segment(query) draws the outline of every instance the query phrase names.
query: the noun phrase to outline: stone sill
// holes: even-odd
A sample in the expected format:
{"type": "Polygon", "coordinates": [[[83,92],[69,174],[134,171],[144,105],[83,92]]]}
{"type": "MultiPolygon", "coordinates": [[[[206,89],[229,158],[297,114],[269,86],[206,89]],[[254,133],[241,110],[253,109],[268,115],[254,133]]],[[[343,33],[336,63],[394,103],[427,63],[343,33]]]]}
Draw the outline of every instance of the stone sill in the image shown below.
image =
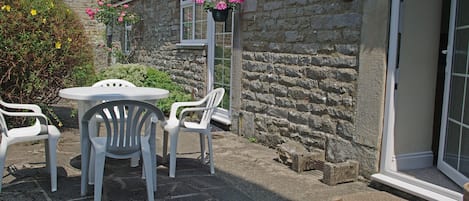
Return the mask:
{"type": "Polygon", "coordinates": [[[176,46],[177,49],[188,49],[197,50],[201,50],[206,49],[204,48],[208,45],[205,43],[177,43],[176,46]]]}

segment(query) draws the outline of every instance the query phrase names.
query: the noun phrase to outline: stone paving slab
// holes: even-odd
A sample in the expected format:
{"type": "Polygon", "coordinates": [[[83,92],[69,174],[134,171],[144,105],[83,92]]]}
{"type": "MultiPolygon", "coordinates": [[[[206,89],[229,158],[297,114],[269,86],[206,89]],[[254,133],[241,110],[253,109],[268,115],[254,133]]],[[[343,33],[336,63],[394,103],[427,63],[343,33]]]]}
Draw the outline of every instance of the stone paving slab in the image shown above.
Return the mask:
{"type": "MultiPolygon", "coordinates": [[[[391,201],[404,199],[370,187],[367,182],[360,181],[342,184],[335,186],[329,186],[321,182],[323,172],[317,171],[306,171],[299,174],[275,160],[277,156],[275,150],[256,144],[229,132],[214,132],[214,158],[216,170],[215,175],[209,175],[209,166],[199,161],[198,135],[190,134],[181,134],[178,146],[178,154],[176,178],[169,178],[167,166],[161,159],[161,147],[159,145],[157,175],[158,183],[155,200],[179,200],[183,201],[196,200],[244,201],[283,200],[347,200],[362,200],[366,197],[370,200],[387,200],[391,201]]],[[[89,186],[89,196],[80,197],[80,178],[79,133],[77,128],[61,128],[62,136],[59,142],[58,151],[58,191],[51,194],[49,175],[45,172],[44,155],[44,147],[42,143],[32,143],[12,145],[7,154],[6,169],[11,171],[4,171],[3,188],[0,197],[0,201],[54,201],[58,200],[79,201],[93,200],[93,186],[89,186]]],[[[103,200],[122,201],[133,200],[137,201],[146,200],[145,182],[141,177],[141,167],[131,168],[129,160],[106,159],[103,193],[103,200]]],[[[158,136],[156,141],[161,142],[162,136],[158,136]]]]}

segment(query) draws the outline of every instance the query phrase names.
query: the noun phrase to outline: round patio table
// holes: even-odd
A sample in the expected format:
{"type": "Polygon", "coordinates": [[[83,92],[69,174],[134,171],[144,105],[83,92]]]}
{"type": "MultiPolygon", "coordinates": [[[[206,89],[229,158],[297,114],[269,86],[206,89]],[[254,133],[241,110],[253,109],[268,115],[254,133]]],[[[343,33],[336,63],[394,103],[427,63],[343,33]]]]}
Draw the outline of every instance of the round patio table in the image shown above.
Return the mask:
{"type": "Polygon", "coordinates": [[[144,87],[76,87],[72,88],[66,88],[59,91],[59,96],[67,99],[76,100],[78,104],[78,111],[80,134],[81,156],[81,195],[85,196],[87,192],[88,176],[89,153],[90,149],[89,136],[81,128],[81,123],[82,115],[92,107],[97,104],[103,101],[122,100],[136,100],[156,103],[157,99],[167,98],[169,94],[169,91],[164,89],[144,87]]]}

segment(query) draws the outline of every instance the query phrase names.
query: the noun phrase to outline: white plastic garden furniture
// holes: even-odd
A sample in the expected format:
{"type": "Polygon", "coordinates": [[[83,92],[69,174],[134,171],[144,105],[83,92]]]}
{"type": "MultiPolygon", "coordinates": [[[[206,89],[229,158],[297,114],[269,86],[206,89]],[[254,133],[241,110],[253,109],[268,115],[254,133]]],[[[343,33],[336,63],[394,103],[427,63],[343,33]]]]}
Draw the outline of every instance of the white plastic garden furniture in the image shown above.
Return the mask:
{"type": "MultiPolygon", "coordinates": [[[[136,87],[136,85],[126,80],[120,79],[106,79],[97,82],[92,85],[92,87],[136,87]]],[[[139,160],[139,158],[133,158],[131,161],[131,166],[134,167],[138,166],[139,160]]],[[[98,116],[96,123],[97,131],[99,134],[100,122],[102,122],[102,117],[98,116]]],[[[93,179],[91,177],[90,179],[90,183],[93,183],[93,179]]],[[[110,117],[108,112],[106,112],[106,115],[108,115],[108,119],[110,117]]],[[[101,101],[104,102],[108,100],[106,100],[101,101]]],[[[118,115],[117,118],[120,118],[118,115]]],[[[89,164],[92,165],[94,164],[89,164]]]]}
{"type": "MultiPolygon", "coordinates": [[[[136,87],[134,84],[128,81],[120,79],[105,79],[107,80],[102,80],[97,82],[92,85],[92,87],[136,87]]],[[[99,131],[100,122],[102,118],[98,116],[97,123],[98,133],[99,131]]],[[[108,112],[106,112],[107,116],[110,117],[108,112]]],[[[106,100],[102,100],[102,102],[108,101],[106,100]]],[[[118,115],[117,118],[120,118],[118,115]]]]}
{"type": "Polygon", "coordinates": [[[177,142],[180,131],[192,132],[199,133],[200,137],[201,157],[202,162],[204,162],[205,148],[205,142],[204,137],[207,137],[208,142],[210,165],[210,173],[214,175],[214,168],[212,144],[211,128],[210,123],[212,115],[222,100],[225,92],[224,88],[217,88],[208,93],[202,100],[190,102],[177,102],[172,104],[169,118],[165,127],[165,130],[163,142],[163,156],[166,161],[168,140],[168,134],[170,138],[170,158],[169,177],[175,177],[176,165],[177,142]],[[189,121],[184,118],[192,112],[196,112],[202,114],[198,121],[189,121]],[[178,119],[176,116],[177,112],[181,107],[182,109],[178,119]]]}
{"type": "Polygon", "coordinates": [[[134,84],[128,81],[120,79],[105,79],[107,80],[102,80],[97,82],[92,85],[92,87],[136,87],[134,84]]]}
{"type": "Polygon", "coordinates": [[[148,200],[154,201],[154,191],[156,191],[156,147],[155,143],[156,135],[156,127],[157,123],[165,124],[163,113],[159,109],[153,105],[145,102],[132,100],[119,100],[117,101],[111,101],[100,104],[93,107],[86,112],[83,117],[81,123],[82,128],[89,136],[93,151],[95,162],[94,169],[94,186],[94,200],[97,201],[101,200],[102,189],[105,158],[109,157],[117,159],[126,159],[142,156],[146,181],[146,185],[148,200]],[[103,136],[93,136],[93,132],[89,132],[94,126],[92,122],[99,115],[103,117],[102,122],[106,128],[103,136]],[[126,118],[115,118],[126,114],[126,118]],[[111,118],[107,118],[109,114],[111,118]],[[117,107],[117,110],[112,109],[117,107]]]}
{"type": "MultiPolygon", "coordinates": [[[[39,106],[32,104],[19,104],[7,103],[1,100],[0,101],[1,106],[0,111],[0,127],[2,135],[0,149],[0,169],[3,175],[7,150],[8,146],[16,143],[41,140],[46,140],[45,146],[46,160],[46,168],[49,172],[51,177],[51,191],[54,192],[57,190],[57,170],[56,151],[58,139],[60,136],[60,132],[54,125],[48,125],[47,117],[43,114],[39,106]],[[3,115],[15,117],[31,117],[36,119],[34,125],[30,126],[11,128],[9,128],[3,115]]],[[[1,176],[0,181],[0,191],[1,193],[2,177],[1,176]]]]}

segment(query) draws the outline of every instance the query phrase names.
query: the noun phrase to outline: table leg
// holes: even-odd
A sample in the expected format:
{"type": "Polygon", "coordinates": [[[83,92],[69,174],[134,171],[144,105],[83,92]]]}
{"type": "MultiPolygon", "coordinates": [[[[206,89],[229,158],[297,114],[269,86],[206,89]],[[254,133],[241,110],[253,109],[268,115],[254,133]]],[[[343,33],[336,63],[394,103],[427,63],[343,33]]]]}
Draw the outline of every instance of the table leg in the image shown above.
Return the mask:
{"type": "Polygon", "coordinates": [[[80,134],[81,156],[81,196],[85,196],[87,193],[88,180],[89,168],[89,159],[90,143],[88,133],[83,130],[82,128],[81,121],[84,114],[92,105],[91,102],[87,101],[78,101],[78,106],[79,126],[80,134]]]}

